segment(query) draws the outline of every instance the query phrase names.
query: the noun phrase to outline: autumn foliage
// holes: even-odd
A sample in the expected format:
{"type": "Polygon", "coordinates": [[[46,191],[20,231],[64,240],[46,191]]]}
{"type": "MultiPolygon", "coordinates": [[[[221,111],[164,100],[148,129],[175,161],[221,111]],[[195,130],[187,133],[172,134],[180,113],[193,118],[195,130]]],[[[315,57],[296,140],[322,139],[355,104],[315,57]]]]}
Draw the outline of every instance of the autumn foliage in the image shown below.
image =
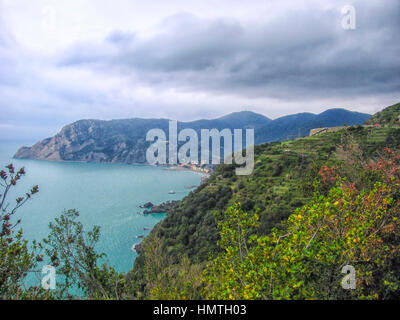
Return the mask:
{"type": "Polygon", "coordinates": [[[233,205],[226,213],[225,219],[219,221],[221,253],[210,262],[203,274],[203,280],[205,284],[205,297],[213,299],[375,299],[398,298],[400,287],[399,255],[400,235],[400,204],[399,199],[400,183],[400,155],[386,148],[383,157],[362,169],[373,173],[380,178],[373,183],[371,188],[360,188],[354,183],[338,176],[335,169],[323,166],[320,171],[323,183],[334,185],[327,194],[320,194],[317,189],[311,202],[296,210],[288,219],[283,230],[274,229],[269,236],[248,236],[248,229],[258,225],[257,215],[251,216],[242,210],[240,204],[233,205]],[[356,269],[356,289],[346,289],[342,288],[343,267],[350,265],[356,269]]]}

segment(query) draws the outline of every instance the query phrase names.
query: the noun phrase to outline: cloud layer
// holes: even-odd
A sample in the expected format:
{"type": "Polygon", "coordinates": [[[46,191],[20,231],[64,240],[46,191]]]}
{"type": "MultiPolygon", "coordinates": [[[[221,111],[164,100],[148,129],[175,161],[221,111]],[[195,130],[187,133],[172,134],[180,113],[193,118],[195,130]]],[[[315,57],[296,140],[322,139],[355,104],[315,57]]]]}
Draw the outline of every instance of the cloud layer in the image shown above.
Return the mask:
{"type": "MultiPolygon", "coordinates": [[[[286,1],[268,3],[264,18],[243,9],[243,18],[238,11],[227,12],[214,1],[216,11],[222,14],[204,15],[194,10],[178,10],[147,29],[133,28],[129,30],[114,28],[103,35],[102,40],[79,39],[50,54],[31,50],[17,41],[0,16],[0,134],[7,138],[17,137],[24,138],[29,131],[39,138],[51,134],[62,125],[81,118],[166,117],[187,120],[203,117],[212,117],[247,108],[271,117],[304,111],[318,112],[331,107],[344,107],[364,112],[374,112],[388,104],[397,102],[400,98],[400,3],[395,0],[353,1],[357,15],[357,30],[345,31],[341,25],[341,9],[346,2],[286,1]]],[[[254,1],[254,6],[258,5],[263,1],[254,1]]]]}

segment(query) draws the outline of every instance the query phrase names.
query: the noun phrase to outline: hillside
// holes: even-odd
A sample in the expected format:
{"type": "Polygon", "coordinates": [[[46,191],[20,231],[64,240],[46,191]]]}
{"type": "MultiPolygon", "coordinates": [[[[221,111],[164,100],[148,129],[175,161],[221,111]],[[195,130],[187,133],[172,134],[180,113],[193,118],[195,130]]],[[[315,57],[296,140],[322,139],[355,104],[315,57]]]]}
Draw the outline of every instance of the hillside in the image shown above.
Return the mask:
{"type": "Polygon", "coordinates": [[[382,126],[390,126],[388,127],[400,126],[400,103],[388,107],[374,115],[368,120],[365,123],[371,125],[378,124],[382,126]]]}
{"type": "Polygon", "coordinates": [[[362,113],[354,112],[350,112],[344,109],[330,109],[318,115],[316,115],[309,113],[300,113],[279,118],[275,120],[261,129],[257,138],[257,143],[288,140],[301,137],[308,135],[311,129],[323,127],[333,127],[345,125],[355,125],[364,123],[370,116],[362,113]]]}
{"type": "MultiPolygon", "coordinates": [[[[149,130],[157,128],[161,129],[168,133],[169,119],[136,119],[127,119],[106,121],[98,120],[81,120],[66,126],[57,134],[53,137],[42,140],[31,147],[21,147],[13,157],[18,158],[23,158],[56,161],[75,161],[98,162],[125,163],[146,163],[145,155],[150,143],[145,140],[146,134],[149,130]]],[[[318,115],[310,114],[301,114],[284,117],[272,120],[262,115],[247,111],[233,113],[217,119],[209,120],[201,120],[189,122],[178,122],[178,130],[189,128],[194,129],[199,135],[201,129],[239,129],[254,128],[256,144],[274,141],[281,141],[299,136],[307,136],[311,128],[322,126],[336,126],[346,124],[361,124],[371,116],[341,109],[332,109],[318,115]]]]}
{"type": "MultiPolygon", "coordinates": [[[[233,165],[219,165],[209,180],[187,196],[176,208],[168,213],[165,219],[154,228],[148,239],[159,238],[165,252],[172,261],[177,262],[183,254],[188,256],[191,262],[203,264],[208,258],[210,253],[215,254],[219,250],[217,245],[218,235],[215,219],[215,214],[222,215],[229,206],[238,201],[246,212],[258,212],[260,219],[260,226],[259,233],[266,234],[274,227],[278,227],[295,209],[307,203],[313,195],[313,181],[319,176],[318,172],[323,164],[339,164],[338,151],[338,146],[350,136],[354,138],[367,158],[374,156],[386,146],[400,148],[400,129],[386,128],[371,128],[356,126],[339,132],[323,134],[318,136],[301,138],[292,141],[276,142],[260,145],[255,148],[255,168],[251,176],[236,176],[233,165]]],[[[137,281],[143,278],[144,253],[136,259],[133,274],[137,281]]]]}

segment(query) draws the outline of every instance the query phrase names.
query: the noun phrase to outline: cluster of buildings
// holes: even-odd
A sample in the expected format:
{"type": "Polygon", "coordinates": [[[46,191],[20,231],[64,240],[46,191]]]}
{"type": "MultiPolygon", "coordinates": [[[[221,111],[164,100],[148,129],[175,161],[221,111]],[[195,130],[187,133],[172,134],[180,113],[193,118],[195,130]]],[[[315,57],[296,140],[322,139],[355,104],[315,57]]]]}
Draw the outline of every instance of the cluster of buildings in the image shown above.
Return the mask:
{"type": "Polygon", "coordinates": [[[176,165],[180,168],[185,169],[196,171],[197,171],[208,174],[211,173],[212,169],[212,167],[211,166],[207,164],[189,163],[190,164],[180,164],[176,165]]]}

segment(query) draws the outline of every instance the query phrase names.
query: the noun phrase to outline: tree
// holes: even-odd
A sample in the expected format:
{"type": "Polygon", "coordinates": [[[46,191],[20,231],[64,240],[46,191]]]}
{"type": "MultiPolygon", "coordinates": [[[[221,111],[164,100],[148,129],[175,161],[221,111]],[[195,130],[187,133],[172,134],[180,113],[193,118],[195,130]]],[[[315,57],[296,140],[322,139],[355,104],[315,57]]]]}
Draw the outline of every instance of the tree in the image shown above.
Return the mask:
{"type": "Polygon", "coordinates": [[[16,220],[15,215],[18,209],[31,199],[39,190],[38,186],[34,186],[25,196],[18,197],[14,206],[7,202],[7,196],[25,174],[24,167],[17,171],[12,164],[6,166],[7,171],[0,170],[0,185],[2,189],[0,196],[0,299],[41,299],[72,298],[77,289],[83,291],[84,298],[109,299],[116,299],[133,298],[124,274],[116,272],[112,267],[104,264],[100,267],[99,259],[103,258],[104,254],[97,253],[95,247],[100,235],[100,229],[96,226],[89,232],[84,231],[83,226],[77,219],[80,214],[75,210],[69,210],[65,212],[50,225],[50,234],[44,241],[46,248],[41,244],[35,241],[31,243],[23,239],[22,229],[16,230],[22,220],[16,220]],[[42,273],[37,268],[40,262],[44,261],[43,248],[51,262],[52,266],[58,268],[58,275],[63,276],[64,283],[57,283],[58,289],[53,292],[34,285],[29,286],[25,283],[28,273],[42,273]]]}
{"type": "Polygon", "coordinates": [[[191,300],[200,298],[201,278],[201,265],[191,264],[187,257],[183,256],[177,264],[173,264],[167,253],[163,249],[159,238],[155,237],[144,241],[143,245],[145,261],[144,271],[146,283],[146,296],[151,299],[156,300],[191,300]]]}
{"type": "MultiPolygon", "coordinates": [[[[210,262],[203,273],[204,293],[206,298],[215,299],[380,299],[399,297],[400,279],[399,265],[400,223],[399,197],[400,185],[400,156],[386,149],[388,156],[365,168],[366,171],[373,171],[372,177],[380,176],[382,181],[376,181],[370,189],[357,190],[356,185],[338,177],[336,185],[326,195],[315,192],[313,199],[309,203],[295,211],[286,222],[283,230],[274,229],[270,235],[261,237],[254,235],[247,238],[246,234],[250,228],[258,225],[257,216],[250,215],[242,210],[240,204],[236,204],[227,210],[225,219],[220,220],[218,224],[221,238],[219,244],[224,251],[210,262]],[[341,272],[345,265],[352,265],[356,271],[356,290],[346,290],[340,285],[344,276],[341,272]]],[[[323,173],[334,174],[329,168],[324,168],[323,173]]]]}
{"type": "Polygon", "coordinates": [[[64,280],[63,284],[58,283],[58,296],[61,298],[72,298],[77,290],[83,290],[84,298],[91,299],[125,299],[131,297],[128,289],[128,284],[124,274],[116,271],[110,266],[103,264],[99,267],[100,259],[105,258],[105,254],[96,252],[95,248],[100,236],[100,228],[95,226],[89,231],[85,231],[82,224],[77,219],[79,216],[79,212],[75,210],[67,210],[60,217],[55,219],[55,222],[49,224],[50,233],[44,242],[47,246],[45,251],[50,258],[53,266],[57,268],[57,274],[61,275],[64,280]]]}
{"type": "Polygon", "coordinates": [[[38,186],[35,186],[23,196],[16,198],[14,205],[10,204],[7,200],[7,196],[25,174],[24,167],[17,170],[14,168],[13,164],[9,164],[6,169],[0,171],[0,186],[1,190],[0,199],[0,298],[5,299],[38,299],[51,298],[51,293],[37,286],[25,287],[26,278],[29,272],[35,272],[38,262],[42,260],[42,256],[39,253],[41,245],[34,241],[31,243],[23,239],[23,234],[22,229],[17,229],[22,220],[15,218],[17,211],[39,191],[38,186]]]}
{"type": "MultiPolygon", "coordinates": [[[[203,295],[208,299],[243,299],[262,298],[262,292],[256,288],[261,282],[256,283],[252,273],[256,272],[253,257],[253,247],[248,247],[250,241],[247,237],[250,229],[258,226],[258,216],[255,214],[252,215],[242,211],[240,203],[236,203],[226,211],[226,216],[218,222],[218,227],[221,239],[217,243],[224,251],[208,264],[203,272],[203,281],[205,284],[203,295]]],[[[254,235],[250,238],[254,239],[254,235]]]]}

